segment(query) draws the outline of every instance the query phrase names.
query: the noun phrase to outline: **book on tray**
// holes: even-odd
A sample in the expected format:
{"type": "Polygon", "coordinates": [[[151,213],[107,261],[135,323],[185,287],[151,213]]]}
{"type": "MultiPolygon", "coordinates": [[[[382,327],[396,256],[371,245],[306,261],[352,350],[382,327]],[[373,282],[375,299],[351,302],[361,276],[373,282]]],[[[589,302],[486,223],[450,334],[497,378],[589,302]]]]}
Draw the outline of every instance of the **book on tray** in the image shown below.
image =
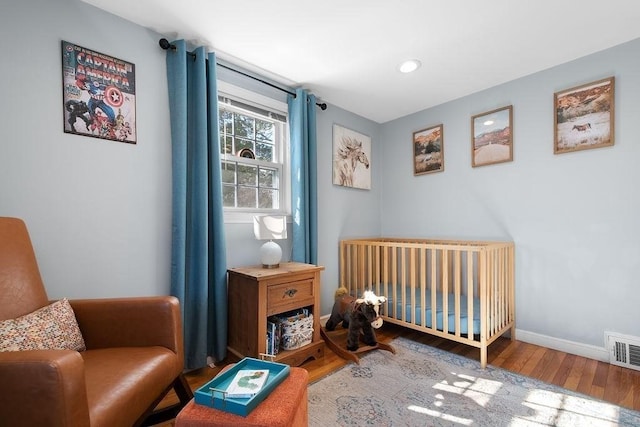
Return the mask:
{"type": "Polygon", "coordinates": [[[261,390],[269,376],[269,369],[243,369],[238,371],[229,385],[226,391],[226,396],[232,398],[250,398],[257,394],[261,390]]]}

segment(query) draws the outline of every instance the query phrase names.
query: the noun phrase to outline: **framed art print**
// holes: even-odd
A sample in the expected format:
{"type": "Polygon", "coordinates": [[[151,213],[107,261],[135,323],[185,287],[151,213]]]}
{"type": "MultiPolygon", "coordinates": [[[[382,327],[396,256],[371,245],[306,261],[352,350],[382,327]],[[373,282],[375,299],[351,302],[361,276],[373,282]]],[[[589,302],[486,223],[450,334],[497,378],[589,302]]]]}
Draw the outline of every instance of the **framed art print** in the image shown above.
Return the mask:
{"type": "Polygon", "coordinates": [[[64,41],[62,41],[62,52],[64,132],[109,140],[135,144],[137,139],[136,130],[136,107],[135,64],[64,41]]]}
{"type": "Polygon", "coordinates": [[[370,190],[371,186],[371,171],[370,167],[371,147],[371,138],[365,135],[336,124],[333,124],[333,184],[341,186],[370,190]]]}
{"type": "Polygon", "coordinates": [[[614,145],[614,76],[565,90],[554,94],[554,154],[604,147],[614,145]]]}
{"type": "Polygon", "coordinates": [[[508,106],[480,114],[476,115],[471,118],[472,135],[472,166],[474,167],[512,161],[513,159],[513,110],[512,106],[508,106]]]}
{"type": "Polygon", "coordinates": [[[413,153],[414,175],[419,175],[444,171],[444,165],[443,125],[439,124],[413,133],[413,153]]]}

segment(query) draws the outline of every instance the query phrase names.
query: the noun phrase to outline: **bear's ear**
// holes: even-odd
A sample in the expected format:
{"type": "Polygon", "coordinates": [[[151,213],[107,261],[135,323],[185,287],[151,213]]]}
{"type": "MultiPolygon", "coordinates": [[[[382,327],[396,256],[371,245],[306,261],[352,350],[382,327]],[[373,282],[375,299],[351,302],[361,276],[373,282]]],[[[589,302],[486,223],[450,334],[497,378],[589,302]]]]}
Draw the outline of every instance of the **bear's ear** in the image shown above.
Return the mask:
{"type": "Polygon", "coordinates": [[[386,302],[386,297],[382,296],[380,297],[378,297],[378,303],[381,304],[386,302]]]}
{"type": "Polygon", "coordinates": [[[355,300],[355,304],[362,304],[366,302],[365,299],[361,298],[359,298],[355,300]]]}

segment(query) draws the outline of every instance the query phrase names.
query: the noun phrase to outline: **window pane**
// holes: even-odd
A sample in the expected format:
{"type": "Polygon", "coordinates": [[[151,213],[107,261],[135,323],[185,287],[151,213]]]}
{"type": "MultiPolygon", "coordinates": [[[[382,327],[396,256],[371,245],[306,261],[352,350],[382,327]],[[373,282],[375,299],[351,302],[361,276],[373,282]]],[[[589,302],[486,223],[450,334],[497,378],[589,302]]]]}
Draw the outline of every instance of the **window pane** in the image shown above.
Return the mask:
{"type": "Polygon", "coordinates": [[[223,207],[235,207],[235,185],[223,185],[223,207]]]}
{"type": "Polygon", "coordinates": [[[252,208],[256,208],[256,196],[257,188],[238,187],[238,207],[252,208]]]}
{"type": "Polygon", "coordinates": [[[232,112],[220,109],[219,114],[219,121],[220,133],[224,135],[225,134],[231,135],[233,132],[233,114],[232,112]]]}
{"type": "Polygon", "coordinates": [[[278,192],[275,190],[261,188],[259,191],[259,208],[268,209],[276,209],[278,206],[277,200],[277,196],[278,192]]]}
{"type": "Polygon", "coordinates": [[[271,188],[276,187],[276,182],[277,172],[276,170],[260,168],[258,177],[259,181],[259,187],[267,187],[271,188]]]}
{"type": "Polygon", "coordinates": [[[256,119],[255,123],[256,129],[256,140],[260,140],[264,141],[273,142],[274,138],[274,123],[265,121],[264,120],[256,119]]]}
{"type": "Polygon", "coordinates": [[[257,186],[257,167],[249,165],[244,165],[238,164],[238,184],[241,185],[257,186]]]}
{"type": "Polygon", "coordinates": [[[221,151],[222,154],[229,154],[233,153],[233,140],[232,136],[227,136],[221,135],[220,139],[221,151]]]}
{"type": "Polygon", "coordinates": [[[255,120],[251,117],[244,115],[236,113],[234,116],[234,132],[235,136],[247,137],[253,139],[255,134],[254,131],[254,124],[255,120]]]}
{"type": "Polygon", "coordinates": [[[262,143],[256,142],[256,150],[255,154],[257,159],[273,162],[274,160],[274,146],[271,144],[262,143]]]}
{"type": "Polygon", "coordinates": [[[251,140],[236,138],[235,145],[235,150],[234,154],[236,154],[241,150],[245,148],[247,148],[253,151],[253,141],[251,140]]]}
{"type": "Polygon", "coordinates": [[[222,183],[235,184],[236,170],[236,164],[231,162],[225,162],[223,161],[221,166],[222,178],[222,183]]]}

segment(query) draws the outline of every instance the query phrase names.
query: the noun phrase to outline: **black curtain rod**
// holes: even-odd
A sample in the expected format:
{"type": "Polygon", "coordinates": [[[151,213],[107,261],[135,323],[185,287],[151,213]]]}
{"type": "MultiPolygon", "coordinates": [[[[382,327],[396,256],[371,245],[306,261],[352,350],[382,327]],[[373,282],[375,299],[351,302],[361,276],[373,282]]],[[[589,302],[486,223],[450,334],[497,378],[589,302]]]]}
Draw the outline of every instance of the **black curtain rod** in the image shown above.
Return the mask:
{"type": "MultiPolygon", "coordinates": [[[[291,95],[295,98],[296,94],[286,89],[280,87],[256,77],[235,69],[225,65],[218,62],[216,65],[260,82],[271,87],[291,95]]],[[[161,38],[159,41],[159,44],[162,49],[166,50],[170,49],[175,50],[176,46],[172,44],[165,38],[161,38]]],[[[316,105],[323,111],[327,109],[327,103],[320,103],[316,102],[316,105]]],[[[195,57],[195,54],[192,52],[187,52],[190,56],[195,57]]]]}

